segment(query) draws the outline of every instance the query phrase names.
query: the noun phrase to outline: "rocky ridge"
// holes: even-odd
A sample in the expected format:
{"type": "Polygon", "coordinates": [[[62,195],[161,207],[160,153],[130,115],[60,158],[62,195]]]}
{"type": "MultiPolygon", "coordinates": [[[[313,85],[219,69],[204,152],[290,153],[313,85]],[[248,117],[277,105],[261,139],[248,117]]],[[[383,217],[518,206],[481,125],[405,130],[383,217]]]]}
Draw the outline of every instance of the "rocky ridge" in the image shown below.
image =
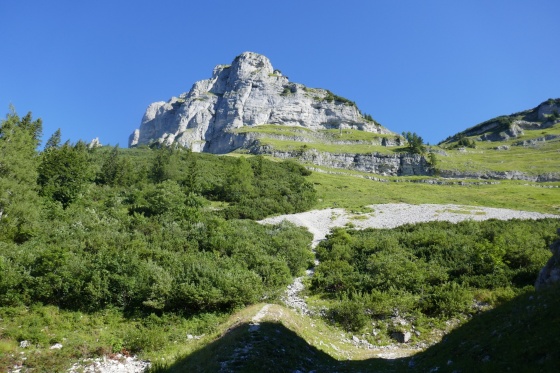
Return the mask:
{"type": "Polygon", "coordinates": [[[276,158],[285,159],[296,159],[301,162],[314,164],[320,166],[335,168],[350,169],[358,171],[372,173],[384,176],[390,176],[433,175],[433,169],[429,162],[422,155],[405,153],[389,154],[383,154],[375,152],[364,154],[319,152],[315,149],[303,151],[281,151],[270,147],[262,146],[250,149],[252,153],[270,155],[276,158]]]}
{"type": "Polygon", "coordinates": [[[310,129],[348,128],[383,134],[393,133],[373,121],[364,117],[353,102],[335,95],[328,90],[309,88],[301,84],[291,82],[278,70],[274,68],[265,56],[251,52],[245,52],[235,58],[231,65],[219,65],[215,67],[211,78],[196,82],[189,91],[171,99],[167,102],[155,102],[148,107],[144,115],[139,129],[135,130],[129,139],[129,147],[156,142],[168,145],[176,143],[197,152],[227,153],[245,145],[248,140],[246,134],[233,132],[242,126],[256,126],[264,124],[273,124],[304,127],[310,129]]]}
{"type": "MultiPolygon", "coordinates": [[[[524,130],[537,130],[549,128],[560,122],[560,99],[549,99],[532,109],[508,115],[500,116],[486,121],[450,137],[441,143],[447,143],[456,141],[463,137],[474,137],[478,141],[506,141],[520,136],[524,134],[524,130]]],[[[538,140],[542,142],[556,138],[554,137],[547,139],[544,137],[538,140]]],[[[522,143],[513,145],[527,145],[522,143]]]]}

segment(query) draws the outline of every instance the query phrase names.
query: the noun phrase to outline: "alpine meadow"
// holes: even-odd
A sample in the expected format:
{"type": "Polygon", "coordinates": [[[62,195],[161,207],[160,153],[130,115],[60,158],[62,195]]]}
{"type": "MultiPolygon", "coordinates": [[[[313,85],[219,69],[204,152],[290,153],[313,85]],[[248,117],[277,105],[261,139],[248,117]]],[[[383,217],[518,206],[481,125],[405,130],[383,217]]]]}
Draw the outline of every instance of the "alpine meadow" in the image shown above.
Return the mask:
{"type": "Polygon", "coordinates": [[[34,372],[436,372],[556,371],[560,363],[560,353],[553,343],[560,331],[559,275],[560,251],[560,98],[537,98],[534,107],[488,119],[430,146],[417,132],[396,133],[361,110],[354,101],[327,90],[292,82],[262,54],[245,52],[213,69],[209,78],[195,82],[190,90],[148,106],[137,129],[131,133],[127,148],[91,142],[66,140],[62,128],[44,137],[42,120],[29,113],[22,116],[11,106],[0,126],[0,371],[13,373],[34,372]]]}

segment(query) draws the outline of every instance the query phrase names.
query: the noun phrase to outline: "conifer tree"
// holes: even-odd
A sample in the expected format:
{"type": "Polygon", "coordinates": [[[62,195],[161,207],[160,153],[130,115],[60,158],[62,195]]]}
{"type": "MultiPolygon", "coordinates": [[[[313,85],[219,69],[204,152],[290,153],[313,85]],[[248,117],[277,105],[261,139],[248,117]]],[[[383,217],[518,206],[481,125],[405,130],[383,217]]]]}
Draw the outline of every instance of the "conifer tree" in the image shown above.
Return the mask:
{"type": "Polygon", "coordinates": [[[40,119],[33,121],[30,112],[21,120],[12,107],[10,112],[0,124],[0,236],[19,242],[23,242],[32,236],[38,216],[38,196],[36,192],[37,168],[37,155],[36,148],[39,144],[42,124],[40,119]]]}

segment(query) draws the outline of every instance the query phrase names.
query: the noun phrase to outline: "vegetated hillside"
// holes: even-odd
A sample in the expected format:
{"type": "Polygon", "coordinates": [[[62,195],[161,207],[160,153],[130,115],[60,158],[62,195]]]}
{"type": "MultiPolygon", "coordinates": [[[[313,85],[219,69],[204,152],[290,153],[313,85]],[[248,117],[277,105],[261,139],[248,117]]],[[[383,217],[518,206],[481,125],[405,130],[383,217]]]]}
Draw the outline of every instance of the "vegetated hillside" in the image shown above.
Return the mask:
{"type": "Polygon", "coordinates": [[[365,339],[372,344],[386,343],[392,338],[409,340],[413,342],[429,340],[429,325],[436,325],[442,321],[474,313],[485,307],[494,306],[533,286],[539,272],[550,256],[549,246],[557,236],[555,232],[558,222],[555,218],[538,221],[468,221],[455,224],[444,222],[434,222],[404,226],[392,229],[375,229],[359,230],[337,229],[317,247],[317,257],[320,261],[311,280],[310,294],[314,297],[311,302],[326,308],[325,316],[348,331],[366,335],[365,339]]]}
{"type": "MultiPolygon", "coordinates": [[[[111,356],[118,352],[160,361],[163,369],[176,363],[176,356],[190,355],[223,334],[231,314],[260,302],[276,303],[287,285],[313,263],[310,233],[287,223],[265,227],[253,221],[270,215],[289,213],[338,204],[359,209],[374,202],[417,202],[476,203],[519,208],[525,206],[545,212],[557,212],[560,198],[554,189],[511,183],[484,185],[442,185],[380,182],[347,174],[314,173],[292,161],[273,161],[260,156],[237,155],[229,157],[195,153],[180,147],[138,147],[134,149],[88,146],[82,142],[62,142],[59,130],[49,138],[43,151],[37,151],[41,132],[41,121],[11,112],[0,125],[0,371],[65,371],[78,359],[111,356]]],[[[377,238],[358,239],[355,232],[336,231],[318,252],[321,258],[334,272],[320,270],[309,300],[325,307],[327,318],[316,320],[335,334],[346,333],[336,325],[353,330],[379,316],[386,317],[391,307],[399,307],[407,323],[418,330],[432,328],[446,318],[470,311],[466,298],[499,302],[530,289],[524,287],[546,254],[543,247],[553,234],[550,220],[538,222],[468,226],[467,232],[480,234],[448,236],[454,230],[448,226],[431,229],[429,233],[409,227],[410,231],[389,232],[378,240],[387,247],[374,246],[377,238]],[[462,243],[466,249],[446,252],[448,241],[462,243]],[[432,246],[409,245],[425,235],[432,246]],[[370,312],[370,305],[378,297],[381,301],[375,315],[370,312]],[[391,266],[393,262],[404,263],[406,274],[391,266]],[[424,285],[419,293],[410,276],[424,285]],[[401,295],[401,304],[390,304],[396,294],[401,295]],[[439,255],[421,254],[432,249],[439,255]],[[385,264],[381,271],[377,263],[385,264]]],[[[389,343],[393,331],[380,320],[380,343],[389,343]]],[[[297,358],[312,359],[303,347],[289,353],[298,353],[297,358]]],[[[263,327],[288,340],[291,332],[263,327]]],[[[229,359],[231,369],[242,369],[242,361],[229,359]]],[[[266,354],[281,355],[265,342],[266,354]]],[[[255,354],[254,366],[262,366],[264,360],[255,354]]],[[[336,134],[325,131],[323,135],[332,139],[336,134]]],[[[314,323],[303,317],[301,323],[314,323]]]]}
{"type": "Polygon", "coordinates": [[[527,110],[509,115],[503,115],[486,121],[450,137],[439,144],[454,144],[456,141],[458,146],[468,146],[473,144],[465,138],[479,136],[476,141],[498,141],[507,140],[512,137],[517,137],[523,134],[523,130],[536,130],[549,128],[560,121],[560,98],[558,99],[549,99],[532,109],[527,110]]]}
{"type": "Polygon", "coordinates": [[[560,285],[555,284],[536,292],[530,287],[538,268],[550,254],[538,241],[544,239],[544,244],[557,237],[550,230],[558,222],[550,220],[533,223],[520,221],[506,222],[489,221],[482,223],[467,222],[454,226],[448,223],[428,224],[401,227],[393,236],[391,230],[337,231],[320,247],[329,251],[329,256],[338,255],[336,261],[325,259],[329,270],[319,274],[323,283],[327,277],[335,280],[329,294],[324,295],[321,305],[325,310],[324,298],[339,304],[334,307],[327,307],[323,317],[310,319],[278,306],[260,305],[246,313],[239,313],[221,336],[197,351],[178,359],[171,364],[155,367],[152,372],[213,371],[273,372],[296,371],[393,372],[416,371],[468,372],[472,371],[491,372],[501,371],[522,372],[536,371],[553,372],[560,362],[560,354],[550,343],[560,331],[560,301],[557,296],[560,285]],[[446,321],[451,315],[467,317],[463,324],[448,334],[439,342],[411,357],[399,358],[399,351],[407,349],[417,339],[424,339],[436,329],[450,326],[446,321]],[[401,338],[410,330],[411,342],[389,346],[383,354],[394,354],[395,359],[365,358],[373,350],[382,350],[378,342],[387,338],[401,338]],[[352,329],[350,334],[337,332],[325,325],[334,321],[352,329]],[[379,289],[371,292],[357,289],[370,284],[379,289]],[[396,255],[387,256],[398,261],[378,259],[389,251],[396,255]],[[390,268],[386,271],[359,265],[360,260],[370,267],[390,268]],[[406,246],[399,249],[394,245],[399,241],[406,246]],[[441,276],[448,277],[445,284],[439,283],[441,276]],[[350,294],[342,297],[335,295],[340,292],[350,294]],[[423,291],[409,289],[416,286],[423,291]],[[476,239],[468,239],[473,233],[476,239]],[[369,258],[365,250],[372,252],[369,258]]]}
{"type": "Polygon", "coordinates": [[[484,122],[451,137],[439,144],[440,149],[434,149],[437,155],[439,174],[445,177],[460,177],[510,179],[516,179],[536,181],[558,181],[560,177],[560,171],[558,167],[560,163],[560,117],[558,113],[560,109],[560,99],[549,99],[532,109],[506,116],[501,116],[484,122]]]}
{"type": "Polygon", "coordinates": [[[492,119],[452,137],[436,146],[426,146],[421,137],[416,134],[395,135],[366,132],[353,129],[340,129],[312,130],[295,126],[268,125],[239,127],[233,133],[245,135],[250,141],[235,151],[239,153],[263,154],[282,159],[295,159],[307,165],[350,170],[371,173],[381,176],[412,176],[441,177],[449,179],[474,179],[519,180],[541,182],[560,181],[560,172],[557,166],[560,162],[560,119],[555,118],[559,100],[548,100],[532,110],[492,119]]]}
{"type": "MultiPolygon", "coordinates": [[[[152,369],[153,373],[171,373],[188,371],[215,372],[225,368],[235,372],[278,372],[295,371],[346,372],[496,372],[555,372],[560,362],[560,354],[551,343],[560,332],[560,300],[557,294],[560,289],[558,285],[539,292],[530,291],[501,304],[494,309],[474,315],[472,319],[446,335],[442,341],[411,357],[390,359],[377,358],[359,359],[348,359],[342,356],[335,357],[324,351],[335,346],[340,354],[345,348],[340,346],[340,334],[321,328],[314,334],[314,326],[306,326],[301,317],[281,309],[273,309],[269,318],[261,322],[257,331],[251,324],[250,318],[245,318],[241,315],[236,316],[238,323],[231,326],[223,336],[168,366],[152,369]]],[[[311,321],[315,326],[319,322],[311,321]]]]}
{"type": "MultiPolygon", "coordinates": [[[[165,148],[124,150],[116,148],[89,148],[83,143],[61,143],[59,131],[48,140],[44,152],[36,152],[42,122],[10,113],[0,127],[0,299],[2,326],[0,333],[0,371],[21,362],[28,368],[39,367],[45,371],[61,371],[71,358],[125,351],[134,353],[164,349],[170,320],[178,320],[205,334],[222,315],[265,298],[274,299],[293,278],[303,272],[313,260],[309,247],[311,235],[303,229],[287,224],[265,227],[247,218],[258,219],[270,214],[300,211],[310,208],[316,201],[314,187],[305,180],[310,172],[293,162],[273,162],[257,157],[250,159],[212,156],[165,148]],[[76,326],[85,314],[91,321],[91,332],[76,326]],[[56,342],[67,346],[62,350],[48,351],[56,342]],[[106,324],[111,324],[109,335],[102,331],[106,324]],[[142,339],[133,330],[145,330],[142,339]]],[[[186,333],[171,337],[186,342],[186,333]]]]}

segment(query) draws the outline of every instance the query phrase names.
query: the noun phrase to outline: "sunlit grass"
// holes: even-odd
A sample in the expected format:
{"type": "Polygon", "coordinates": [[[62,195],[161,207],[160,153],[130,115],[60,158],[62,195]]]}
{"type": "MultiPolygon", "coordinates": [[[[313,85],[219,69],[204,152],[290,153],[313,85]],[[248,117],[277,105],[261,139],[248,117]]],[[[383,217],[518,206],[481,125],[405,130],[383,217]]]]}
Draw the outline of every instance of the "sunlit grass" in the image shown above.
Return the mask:
{"type": "MultiPolygon", "coordinates": [[[[331,174],[315,172],[309,178],[316,188],[319,201],[316,208],[339,207],[353,209],[372,204],[393,203],[404,203],[419,204],[423,203],[444,204],[453,204],[502,208],[531,211],[546,213],[560,214],[560,200],[559,183],[528,184],[524,182],[514,181],[501,181],[495,184],[475,185],[481,180],[465,180],[465,185],[438,185],[414,182],[406,182],[407,178],[400,178],[400,182],[389,181],[381,182],[364,178],[362,173],[355,173],[353,178],[350,173],[338,174],[331,174]]],[[[418,178],[411,178],[415,182],[418,178]]]]}

